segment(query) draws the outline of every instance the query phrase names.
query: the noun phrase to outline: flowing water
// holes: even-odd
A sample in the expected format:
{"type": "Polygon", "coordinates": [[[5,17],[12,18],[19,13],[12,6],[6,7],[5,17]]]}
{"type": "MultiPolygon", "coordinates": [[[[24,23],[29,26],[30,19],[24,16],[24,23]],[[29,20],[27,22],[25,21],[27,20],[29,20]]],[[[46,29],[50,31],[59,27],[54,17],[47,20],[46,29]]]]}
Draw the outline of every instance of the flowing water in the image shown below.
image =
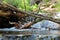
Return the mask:
{"type": "MultiPolygon", "coordinates": [[[[60,30],[51,30],[54,29],[59,29],[59,24],[46,20],[42,20],[44,21],[41,21],[31,26],[31,31],[30,29],[27,33],[29,34],[30,31],[32,33],[29,35],[16,35],[18,36],[13,35],[9,36],[10,35],[5,36],[3,36],[7,34],[2,35],[4,34],[0,34],[0,40],[60,40],[60,30]],[[39,30],[35,30],[35,28],[37,29],[39,30]],[[49,29],[50,28],[52,29],[49,29]]],[[[19,31],[17,30],[13,30],[16,28],[12,28],[9,30],[5,29],[7,30],[2,30],[6,32],[8,31],[12,31],[11,30],[14,31],[19,31]]],[[[1,29],[0,31],[2,31],[1,29]]],[[[25,31],[27,31],[26,29],[25,31]]],[[[23,30],[23,32],[24,32],[24,31],[23,30]]],[[[12,33],[13,33],[14,32],[12,32],[12,33]]],[[[22,32],[22,34],[23,34],[23,33],[22,32]]],[[[25,32],[25,34],[26,34],[26,33],[25,32]]]]}

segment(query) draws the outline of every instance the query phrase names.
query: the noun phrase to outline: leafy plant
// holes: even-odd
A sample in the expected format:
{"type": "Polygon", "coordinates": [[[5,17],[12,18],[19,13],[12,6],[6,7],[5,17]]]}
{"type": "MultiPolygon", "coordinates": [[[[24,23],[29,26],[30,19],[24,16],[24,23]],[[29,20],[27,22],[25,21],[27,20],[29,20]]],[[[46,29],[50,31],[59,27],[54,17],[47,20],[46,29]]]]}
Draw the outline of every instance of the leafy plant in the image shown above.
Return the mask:
{"type": "Polygon", "coordinates": [[[38,6],[36,4],[32,6],[30,4],[30,0],[5,0],[2,2],[8,3],[22,10],[28,11],[32,11],[36,9],[38,6]]]}

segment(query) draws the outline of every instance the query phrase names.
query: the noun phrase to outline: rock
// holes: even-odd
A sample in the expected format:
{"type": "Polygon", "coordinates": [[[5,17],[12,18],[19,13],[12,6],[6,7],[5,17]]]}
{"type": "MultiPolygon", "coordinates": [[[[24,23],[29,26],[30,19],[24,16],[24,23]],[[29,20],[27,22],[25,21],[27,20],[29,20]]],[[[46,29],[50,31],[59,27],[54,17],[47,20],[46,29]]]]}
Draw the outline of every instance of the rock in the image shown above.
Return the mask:
{"type": "Polygon", "coordinates": [[[57,29],[60,27],[60,25],[51,21],[45,20],[43,20],[31,26],[33,28],[46,28],[57,29]]]}

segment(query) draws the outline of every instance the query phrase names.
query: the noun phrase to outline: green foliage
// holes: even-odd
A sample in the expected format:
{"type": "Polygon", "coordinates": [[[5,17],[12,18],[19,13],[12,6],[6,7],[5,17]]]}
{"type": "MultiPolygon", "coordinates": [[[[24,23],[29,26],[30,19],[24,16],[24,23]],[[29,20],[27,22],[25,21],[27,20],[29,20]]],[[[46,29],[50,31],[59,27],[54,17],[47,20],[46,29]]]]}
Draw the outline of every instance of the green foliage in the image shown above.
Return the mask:
{"type": "Polygon", "coordinates": [[[32,9],[35,10],[37,7],[38,9],[38,5],[36,4],[34,5],[32,5],[32,9]]]}
{"type": "Polygon", "coordinates": [[[30,4],[30,0],[5,0],[2,2],[7,3],[8,3],[18,8],[19,9],[28,11],[32,11],[38,7],[36,4],[32,6],[30,4]]]}
{"type": "Polygon", "coordinates": [[[5,0],[2,2],[7,3],[8,3],[15,6],[19,6],[18,5],[19,0],[17,3],[17,0],[5,0]]]}
{"type": "MultiPolygon", "coordinates": [[[[2,2],[10,4],[18,8],[19,9],[28,11],[32,11],[37,9],[38,8],[39,8],[37,4],[35,4],[31,6],[30,4],[30,0],[5,0],[2,2]]],[[[59,13],[60,9],[60,0],[58,0],[58,2],[55,7],[59,13]]],[[[49,1],[51,0],[45,0],[43,1],[47,4],[46,5],[44,5],[48,7],[49,5],[49,1]]],[[[36,10],[40,12],[44,12],[46,11],[40,10],[36,10]]]]}
{"type": "Polygon", "coordinates": [[[45,2],[49,2],[51,0],[44,0],[45,2]]]}
{"type": "Polygon", "coordinates": [[[55,7],[57,10],[57,12],[60,12],[60,0],[58,0],[58,1],[55,7]]]}

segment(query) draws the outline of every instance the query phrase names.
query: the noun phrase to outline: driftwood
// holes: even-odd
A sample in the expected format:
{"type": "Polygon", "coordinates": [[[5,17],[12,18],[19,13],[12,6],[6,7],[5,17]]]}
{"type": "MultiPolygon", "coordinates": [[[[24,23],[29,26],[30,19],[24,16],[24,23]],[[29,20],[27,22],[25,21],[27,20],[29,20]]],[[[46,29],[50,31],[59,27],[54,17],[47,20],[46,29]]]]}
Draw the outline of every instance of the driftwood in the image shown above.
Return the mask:
{"type": "MultiPolygon", "coordinates": [[[[49,17],[39,14],[31,12],[28,12],[20,10],[13,6],[9,4],[1,3],[0,4],[0,10],[7,11],[14,14],[19,17],[20,17],[20,18],[28,15],[38,18],[40,18],[40,20],[48,20],[58,23],[60,23],[60,20],[55,19],[51,17],[49,17]]],[[[35,21],[34,21],[30,23],[26,26],[26,23],[23,27],[20,28],[24,28],[27,27],[26,28],[33,24],[35,21]]],[[[7,16],[12,15],[10,14],[7,15],[6,13],[5,16],[4,14],[0,14],[1,17],[3,15],[4,17],[7,16]]]]}

